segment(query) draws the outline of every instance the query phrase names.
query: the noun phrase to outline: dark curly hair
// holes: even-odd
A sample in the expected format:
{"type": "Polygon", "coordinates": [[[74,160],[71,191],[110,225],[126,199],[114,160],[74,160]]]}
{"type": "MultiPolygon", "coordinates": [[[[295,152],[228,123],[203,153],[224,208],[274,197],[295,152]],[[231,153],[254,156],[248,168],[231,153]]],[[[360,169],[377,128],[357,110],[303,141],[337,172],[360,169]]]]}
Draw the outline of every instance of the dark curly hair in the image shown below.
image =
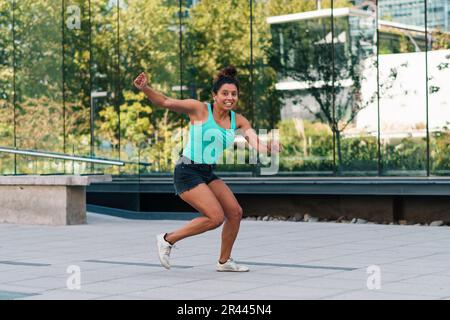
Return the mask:
{"type": "Polygon", "coordinates": [[[239,82],[236,77],[237,75],[237,71],[235,67],[233,66],[228,66],[220,71],[216,76],[214,79],[213,84],[212,90],[216,95],[220,89],[222,85],[227,84],[234,84],[237,88],[239,94],[239,82]]]}

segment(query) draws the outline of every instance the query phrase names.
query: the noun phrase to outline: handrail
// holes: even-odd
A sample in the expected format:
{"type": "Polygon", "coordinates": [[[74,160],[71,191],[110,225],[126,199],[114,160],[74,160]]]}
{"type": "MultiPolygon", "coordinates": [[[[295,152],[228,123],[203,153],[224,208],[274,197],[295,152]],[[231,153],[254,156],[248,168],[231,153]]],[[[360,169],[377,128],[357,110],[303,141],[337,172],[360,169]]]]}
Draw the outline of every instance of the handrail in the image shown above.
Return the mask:
{"type": "MultiPolygon", "coordinates": [[[[116,160],[97,158],[91,158],[85,157],[75,156],[59,153],[48,152],[44,152],[28,150],[14,148],[0,147],[0,152],[32,156],[41,157],[51,158],[56,159],[60,159],[76,161],[93,163],[102,164],[107,164],[111,165],[124,166],[125,162],[116,160]]],[[[150,165],[146,163],[142,165],[150,165]]]]}

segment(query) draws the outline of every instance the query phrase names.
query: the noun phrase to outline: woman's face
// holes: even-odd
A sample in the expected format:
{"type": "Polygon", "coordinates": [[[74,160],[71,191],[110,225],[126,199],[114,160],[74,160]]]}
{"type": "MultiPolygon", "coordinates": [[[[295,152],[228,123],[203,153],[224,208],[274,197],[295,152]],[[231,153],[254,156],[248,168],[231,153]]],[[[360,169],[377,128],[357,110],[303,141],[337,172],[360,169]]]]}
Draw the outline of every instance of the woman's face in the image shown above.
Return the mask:
{"type": "Polygon", "coordinates": [[[216,96],[213,92],[213,96],[216,103],[218,107],[228,110],[232,110],[236,106],[238,99],[238,91],[236,85],[232,84],[223,84],[220,88],[216,96]]]}

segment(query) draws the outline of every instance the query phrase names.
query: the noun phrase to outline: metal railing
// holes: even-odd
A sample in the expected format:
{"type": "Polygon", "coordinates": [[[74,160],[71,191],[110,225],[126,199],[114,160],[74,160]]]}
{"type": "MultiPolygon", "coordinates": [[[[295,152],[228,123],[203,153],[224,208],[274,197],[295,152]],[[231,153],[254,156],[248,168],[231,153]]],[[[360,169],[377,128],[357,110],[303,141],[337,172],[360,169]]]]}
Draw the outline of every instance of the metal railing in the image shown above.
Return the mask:
{"type": "Polygon", "coordinates": [[[147,166],[152,164],[149,163],[131,162],[109,159],[96,158],[77,156],[64,154],[60,153],[46,152],[20,149],[16,148],[0,147],[0,152],[30,156],[42,157],[56,159],[85,162],[92,163],[110,165],[123,166],[127,163],[132,163],[147,166]]]}

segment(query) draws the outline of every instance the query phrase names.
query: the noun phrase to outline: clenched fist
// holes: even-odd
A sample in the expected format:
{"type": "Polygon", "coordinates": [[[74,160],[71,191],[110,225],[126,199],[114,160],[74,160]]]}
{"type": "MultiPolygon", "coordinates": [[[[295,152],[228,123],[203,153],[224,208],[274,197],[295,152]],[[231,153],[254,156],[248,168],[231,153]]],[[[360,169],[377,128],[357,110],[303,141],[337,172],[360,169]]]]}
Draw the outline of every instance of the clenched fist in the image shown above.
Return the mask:
{"type": "Polygon", "coordinates": [[[139,74],[134,81],[134,85],[140,90],[141,90],[147,85],[148,81],[148,79],[145,73],[143,72],[139,74]]]}

